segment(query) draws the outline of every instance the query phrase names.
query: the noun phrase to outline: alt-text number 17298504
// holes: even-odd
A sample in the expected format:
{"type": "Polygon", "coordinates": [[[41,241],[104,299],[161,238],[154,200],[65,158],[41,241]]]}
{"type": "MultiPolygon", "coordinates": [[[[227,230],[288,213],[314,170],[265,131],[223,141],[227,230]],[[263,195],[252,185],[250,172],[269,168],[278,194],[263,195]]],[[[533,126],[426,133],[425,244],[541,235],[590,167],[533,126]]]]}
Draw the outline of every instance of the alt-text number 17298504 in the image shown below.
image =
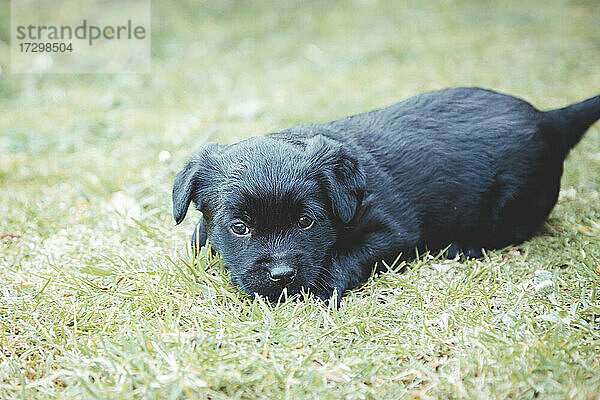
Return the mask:
{"type": "Polygon", "coordinates": [[[38,43],[34,42],[25,42],[19,44],[20,50],[23,53],[29,52],[34,53],[41,53],[45,52],[49,53],[51,52],[56,53],[61,52],[61,53],[73,51],[73,47],[71,43],[46,43],[42,42],[38,43]]]}

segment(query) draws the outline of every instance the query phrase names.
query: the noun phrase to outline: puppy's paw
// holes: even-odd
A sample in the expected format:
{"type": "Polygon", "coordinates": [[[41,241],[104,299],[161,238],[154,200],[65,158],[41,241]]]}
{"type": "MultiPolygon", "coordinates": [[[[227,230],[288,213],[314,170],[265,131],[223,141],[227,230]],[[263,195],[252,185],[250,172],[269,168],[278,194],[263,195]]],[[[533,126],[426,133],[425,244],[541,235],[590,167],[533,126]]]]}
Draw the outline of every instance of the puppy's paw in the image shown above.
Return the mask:
{"type": "Polygon", "coordinates": [[[483,257],[482,248],[476,246],[470,245],[463,245],[458,242],[454,242],[445,250],[444,255],[447,259],[455,259],[461,252],[466,259],[478,259],[483,257]]]}
{"type": "Polygon", "coordinates": [[[327,295],[321,294],[315,294],[316,297],[323,301],[326,306],[329,308],[330,304],[335,304],[335,308],[339,310],[341,302],[343,291],[343,290],[336,288],[331,291],[333,292],[327,295]]]}
{"type": "Polygon", "coordinates": [[[463,252],[464,256],[468,259],[478,259],[483,257],[483,255],[482,248],[473,246],[465,246],[467,247],[463,248],[463,252]]]}
{"type": "Polygon", "coordinates": [[[460,244],[456,242],[454,242],[445,250],[444,255],[447,259],[455,259],[459,253],[460,251],[460,244]]]}
{"type": "Polygon", "coordinates": [[[206,244],[207,238],[207,234],[205,226],[204,219],[201,217],[195,228],[192,237],[191,242],[191,246],[193,254],[199,255],[201,248],[206,244]]]}

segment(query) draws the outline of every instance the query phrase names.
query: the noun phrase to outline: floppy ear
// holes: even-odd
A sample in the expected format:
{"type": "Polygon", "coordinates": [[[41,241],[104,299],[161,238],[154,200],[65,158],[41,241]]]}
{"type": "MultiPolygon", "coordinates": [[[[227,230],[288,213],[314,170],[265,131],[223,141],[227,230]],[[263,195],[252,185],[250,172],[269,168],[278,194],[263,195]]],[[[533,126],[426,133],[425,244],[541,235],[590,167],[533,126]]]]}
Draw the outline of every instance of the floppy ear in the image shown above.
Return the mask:
{"type": "Polygon", "coordinates": [[[173,203],[173,215],[177,225],[181,223],[185,217],[192,200],[200,210],[203,206],[203,202],[204,196],[202,192],[207,193],[203,189],[209,184],[216,169],[213,156],[220,151],[223,146],[215,143],[205,144],[196,156],[186,164],[184,168],[176,175],[174,183],[172,195],[173,203]]]}
{"type": "Polygon", "coordinates": [[[343,223],[350,223],[360,208],[366,187],[366,179],[357,159],[341,144],[331,139],[319,135],[309,140],[307,148],[312,168],[316,168],[318,178],[325,187],[330,198],[333,212],[343,223]]]}

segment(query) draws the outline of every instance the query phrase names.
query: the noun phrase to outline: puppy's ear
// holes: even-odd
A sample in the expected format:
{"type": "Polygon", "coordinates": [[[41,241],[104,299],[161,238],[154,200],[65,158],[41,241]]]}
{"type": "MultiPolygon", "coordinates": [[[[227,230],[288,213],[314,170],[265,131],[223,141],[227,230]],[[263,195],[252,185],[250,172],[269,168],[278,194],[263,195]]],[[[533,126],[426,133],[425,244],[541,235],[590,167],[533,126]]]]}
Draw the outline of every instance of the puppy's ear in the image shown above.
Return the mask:
{"type": "Polygon", "coordinates": [[[215,173],[217,170],[215,166],[215,157],[224,146],[213,143],[209,143],[204,146],[196,156],[186,164],[184,168],[176,175],[174,183],[172,195],[173,201],[173,215],[177,225],[181,223],[185,217],[192,200],[200,210],[203,206],[203,202],[208,191],[204,190],[214,179],[215,173]]]}
{"type": "Polygon", "coordinates": [[[321,135],[319,135],[309,140],[307,150],[312,168],[316,168],[318,178],[325,187],[329,195],[333,212],[343,223],[350,223],[360,208],[366,187],[366,179],[357,159],[342,144],[321,135]]]}

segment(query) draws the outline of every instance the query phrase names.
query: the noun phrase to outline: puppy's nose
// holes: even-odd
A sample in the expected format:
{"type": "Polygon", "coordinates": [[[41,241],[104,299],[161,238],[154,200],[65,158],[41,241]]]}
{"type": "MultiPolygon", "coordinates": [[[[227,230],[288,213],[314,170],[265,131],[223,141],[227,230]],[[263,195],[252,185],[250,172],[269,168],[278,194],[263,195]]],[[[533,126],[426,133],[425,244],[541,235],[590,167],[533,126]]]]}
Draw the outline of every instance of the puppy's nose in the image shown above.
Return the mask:
{"type": "Polygon", "coordinates": [[[270,279],[274,282],[277,282],[286,285],[293,281],[296,275],[296,270],[288,265],[278,264],[271,268],[269,272],[270,279]]]}

